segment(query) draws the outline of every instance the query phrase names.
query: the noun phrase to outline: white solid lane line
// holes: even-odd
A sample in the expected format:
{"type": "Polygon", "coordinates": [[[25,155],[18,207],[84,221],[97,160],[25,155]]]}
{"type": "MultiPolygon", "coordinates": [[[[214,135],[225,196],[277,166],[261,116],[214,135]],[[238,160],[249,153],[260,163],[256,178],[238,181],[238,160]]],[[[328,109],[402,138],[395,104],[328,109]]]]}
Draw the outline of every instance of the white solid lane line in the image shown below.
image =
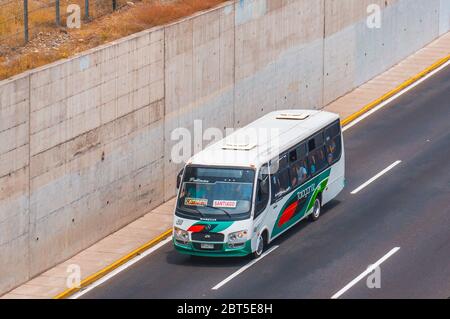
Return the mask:
{"type": "Polygon", "coordinates": [[[371,110],[364,114],[359,117],[345,126],[342,130],[344,132],[379,110],[385,106],[398,98],[416,87],[445,68],[450,65],[450,61],[449,61],[444,64],[421,79],[406,88],[380,104],[371,110]]]}
{"type": "Polygon", "coordinates": [[[234,273],[222,281],[212,288],[212,290],[216,290],[223,286],[227,283],[252,266],[269,254],[279,247],[280,246],[274,246],[268,250],[258,258],[252,261],[238,270],[234,273]]]}
{"type": "Polygon", "coordinates": [[[103,277],[93,283],[85,288],[81,290],[69,297],[69,299],[77,299],[92,290],[108,280],[121,272],[125,270],[137,262],[141,260],[150,254],[166,244],[172,240],[172,236],[170,236],[157,244],[136,257],[132,259],[103,277]]]}
{"type": "Polygon", "coordinates": [[[379,178],[380,177],[389,171],[402,162],[401,160],[398,160],[380,172],[363,184],[351,192],[351,194],[355,194],[357,193],[379,178]]]}
{"type": "Polygon", "coordinates": [[[336,299],[340,297],[341,296],[353,286],[362,279],[371,273],[385,261],[394,254],[401,248],[399,247],[395,247],[380,259],[374,264],[370,265],[367,269],[367,270],[362,273],[357,277],[347,284],[347,285],[332,296],[331,299],[336,299]]]}

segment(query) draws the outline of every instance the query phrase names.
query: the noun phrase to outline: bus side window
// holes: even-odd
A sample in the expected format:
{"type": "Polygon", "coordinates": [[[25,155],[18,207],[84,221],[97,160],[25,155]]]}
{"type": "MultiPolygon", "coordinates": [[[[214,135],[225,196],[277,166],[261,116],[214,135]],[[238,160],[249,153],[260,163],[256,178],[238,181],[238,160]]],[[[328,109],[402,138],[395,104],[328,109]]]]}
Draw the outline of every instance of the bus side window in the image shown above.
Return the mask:
{"type": "Polygon", "coordinates": [[[280,183],[278,178],[277,175],[272,175],[271,178],[271,191],[273,201],[275,198],[275,194],[281,193],[280,192],[280,183]]]}
{"type": "Polygon", "coordinates": [[[314,176],[327,166],[327,161],[325,153],[324,140],[324,134],[322,130],[321,132],[312,137],[308,142],[308,146],[309,154],[308,153],[309,171],[312,177],[314,176]]]}
{"type": "Polygon", "coordinates": [[[295,188],[305,182],[309,177],[307,161],[307,156],[306,145],[307,144],[303,143],[295,149],[296,155],[296,161],[290,164],[290,168],[291,184],[293,188],[295,188]]]}
{"type": "Polygon", "coordinates": [[[319,148],[318,148],[309,154],[308,158],[310,166],[310,172],[312,176],[316,175],[318,173],[322,170],[328,165],[327,160],[325,154],[325,150],[323,146],[319,148]]]}
{"type": "Polygon", "coordinates": [[[315,174],[317,170],[317,162],[315,154],[312,152],[308,155],[309,169],[309,170],[312,176],[315,175],[315,174]]]}
{"type": "Polygon", "coordinates": [[[318,169],[319,171],[327,167],[327,165],[328,165],[326,156],[325,147],[324,148],[323,146],[316,150],[316,153],[318,157],[318,169]]]}
{"type": "Polygon", "coordinates": [[[335,137],[340,134],[340,124],[341,123],[337,122],[333,124],[325,130],[325,142],[328,142],[335,137]]]}
{"type": "Polygon", "coordinates": [[[267,168],[267,164],[261,168],[258,178],[257,183],[256,193],[255,206],[255,211],[254,218],[256,219],[265,209],[268,203],[269,199],[269,177],[267,168]]]}
{"type": "Polygon", "coordinates": [[[297,161],[298,159],[298,153],[297,149],[295,149],[289,152],[289,163],[293,163],[297,161]]]}
{"type": "Polygon", "coordinates": [[[341,137],[340,128],[340,124],[341,123],[337,122],[325,130],[325,140],[327,161],[329,165],[334,164],[340,158],[342,149],[341,137]]]}
{"type": "Polygon", "coordinates": [[[324,144],[324,139],[323,132],[321,132],[317,134],[310,139],[309,138],[308,145],[308,151],[311,152],[316,149],[320,147],[324,144]]]}
{"type": "Polygon", "coordinates": [[[300,160],[295,163],[291,164],[291,183],[293,188],[295,188],[300,185],[307,180],[309,176],[308,171],[307,161],[306,158],[300,160]]]}
{"type": "Polygon", "coordinates": [[[271,184],[272,200],[274,201],[278,199],[291,189],[291,184],[289,172],[288,158],[288,154],[284,154],[279,157],[278,162],[271,166],[271,184]]]}
{"type": "Polygon", "coordinates": [[[289,170],[287,169],[283,169],[277,173],[275,177],[276,177],[278,185],[278,192],[274,194],[273,195],[277,198],[281,196],[285,193],[291,189],[290,185],[289,170]]]}
{"type": "Polygon", "coordinates": [[[316,148],[315,140],[313,138],[309,140],[308,143],[308,151],[311,152],[316,148]]]}
{"type": "Polygon", "coordinates": [[[331,165],[335,163],[340,158],[341,154],[341,137],[339,134],[338,136],[329,141],[326,145],[327,157],[327,161],[329,165],[331,165]]]}

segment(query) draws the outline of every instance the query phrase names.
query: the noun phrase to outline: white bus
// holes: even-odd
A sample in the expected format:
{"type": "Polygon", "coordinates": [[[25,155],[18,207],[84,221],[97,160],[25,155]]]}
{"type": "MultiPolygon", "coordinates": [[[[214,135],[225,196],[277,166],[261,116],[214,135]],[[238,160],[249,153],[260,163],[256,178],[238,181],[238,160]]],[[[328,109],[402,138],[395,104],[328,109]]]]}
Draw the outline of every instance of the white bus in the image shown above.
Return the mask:
{"type": "Polygon", "coordinates": [[[178,194],[174,217],[173,243],[176,250],[182,253],[200,256],[244,256],[252,254],[257,259],[271,241],[306,217],[313,221],[319,218],[322,206],[329,202],[345,187],[345,171],[344,148],[339,116],[325,111],[297,110],[287,110],[270,113],[207,148],[190,159],[178,176],[177,181],[178,194]],[[275,131],[278,135],[260,134],[256,144],[248,141],[240,144],[236,142],[236,136],[249,136],[261,129],[275,131]],[[279,143],[271,143],[276,138],[279,143]]]}

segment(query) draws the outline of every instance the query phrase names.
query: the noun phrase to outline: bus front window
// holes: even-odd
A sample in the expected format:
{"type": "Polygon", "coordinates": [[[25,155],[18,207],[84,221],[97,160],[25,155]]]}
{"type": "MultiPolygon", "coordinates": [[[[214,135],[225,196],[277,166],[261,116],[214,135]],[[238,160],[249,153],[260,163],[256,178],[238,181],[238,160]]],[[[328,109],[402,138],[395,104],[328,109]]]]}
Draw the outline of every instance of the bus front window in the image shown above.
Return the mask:
{"type": "Polygon", "coordinates": [[[201,218],[210,218],[227,220],[237,218],[248,218],[251,212],[253,188],[255,173],[253,169],[215,168],[188,166],[185,171],[177,204],[178,211],[184,214],[201,218]]]}

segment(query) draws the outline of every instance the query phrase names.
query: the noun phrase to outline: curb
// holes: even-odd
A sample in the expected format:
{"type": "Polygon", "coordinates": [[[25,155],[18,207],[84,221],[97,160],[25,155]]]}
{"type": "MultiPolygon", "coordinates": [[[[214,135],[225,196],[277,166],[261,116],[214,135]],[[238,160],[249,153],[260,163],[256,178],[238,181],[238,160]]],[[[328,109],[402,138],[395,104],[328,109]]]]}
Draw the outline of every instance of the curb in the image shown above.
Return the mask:
{"type": "Polygon", "coordinates": [[[151,240],[113,263],[81,281],[80,287],[70,288],[55,296],[53,299],[64,299],[70,296],[86,287],[114,270],[132,259],[137,256],[154,246],[168,237],[172,234],[172,229],[169,229],[157,237],[151,240]]]}
{"type": "MultiPolygon", "coordinates": [[[[151,240],[115,262],[81,281],[80,287],[72,288],[68,289],[57,295],[52,299],[64,299],[70,296],[86,287],[114,270],[162,241],[172,234],[172,229],[169,229],[157,237],[151,240]]],[[[348,124],[390,98],[413,84],[441,66],[449,61],[450,61],[450,55],[435,63],[418,74],[414,76],[376,100],[366,105],[361,109],[341,121],[341,125],[343,126],[348,124]]]]}
{"type": "Polygon", "coordinates": [[[418,74],[412,77],[394,89],[385,94],[381,97],[363,107],[362,109],[354,113],[340,122],[342,126],[348,124],[377,106],[395,95],[410,86],[430,73],[449,61],[450,61],[450,54],[435,63],[418,74]]]}

